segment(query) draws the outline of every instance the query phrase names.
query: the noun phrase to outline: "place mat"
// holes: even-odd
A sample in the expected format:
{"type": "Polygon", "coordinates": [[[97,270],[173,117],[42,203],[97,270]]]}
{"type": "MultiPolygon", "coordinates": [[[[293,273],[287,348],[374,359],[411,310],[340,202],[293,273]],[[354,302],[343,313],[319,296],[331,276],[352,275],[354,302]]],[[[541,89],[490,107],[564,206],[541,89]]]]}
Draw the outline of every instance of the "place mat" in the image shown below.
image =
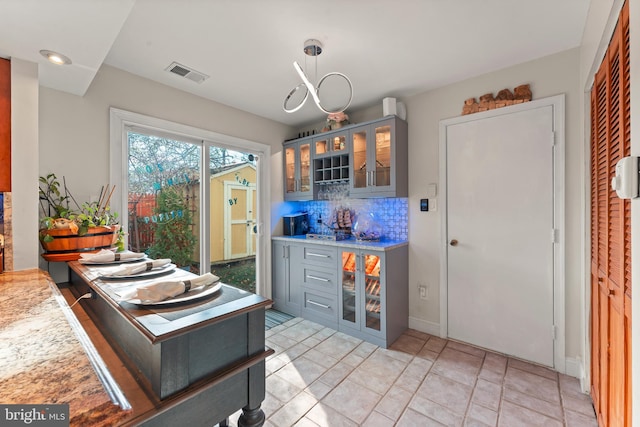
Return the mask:
{"type": "Polygon", "coordinates": [[[228,285],[222,284],[221,289],[214,294],[213,298],[195,301],[194,303],[177,304],[167,307],[150,306],[145,308],[170,321],[174,321],[202,311],[222,305],[252,294],[248,292],[228,285]]]}

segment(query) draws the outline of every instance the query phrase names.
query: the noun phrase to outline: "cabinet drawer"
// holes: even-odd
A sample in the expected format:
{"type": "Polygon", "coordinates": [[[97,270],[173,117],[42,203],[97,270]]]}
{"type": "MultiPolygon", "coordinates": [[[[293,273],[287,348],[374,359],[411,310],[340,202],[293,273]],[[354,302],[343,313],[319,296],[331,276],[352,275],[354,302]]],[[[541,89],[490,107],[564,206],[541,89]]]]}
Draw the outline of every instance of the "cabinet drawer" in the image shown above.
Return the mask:
{"type": "Polygon", "coordinates": [[[303,317],[308,318],[318,317],[331,322],[337,322],[337,312],[338,314],[337,300],[336,296],[303,288],[302,315],[303,317]]]}
{"type": "Polygon", "coordinates": [[[335,269],[330,269],[320,268],[313,266],[303,265],[303,276],[302,281],[304,286],[312,289],[333,294],[337,294],[337,275],[335,269]]]}
{"type": "Polygon", "coordinates": [[[337,248],[333,247],[318,245],[310,245],[303,248],[303,263],[319,266],[328,267],[333,270],[337,270],[337,248]]]}

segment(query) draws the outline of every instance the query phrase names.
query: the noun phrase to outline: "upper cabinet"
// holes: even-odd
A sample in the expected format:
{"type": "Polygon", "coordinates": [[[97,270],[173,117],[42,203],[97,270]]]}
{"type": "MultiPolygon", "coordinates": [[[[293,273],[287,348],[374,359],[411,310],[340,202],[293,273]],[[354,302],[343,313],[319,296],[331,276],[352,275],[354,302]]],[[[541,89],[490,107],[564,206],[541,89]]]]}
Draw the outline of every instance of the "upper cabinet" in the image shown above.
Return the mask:
{"type": "Polygon", "coordinates": [[[407,122],[395,116],[388,117],[357,125],[350,125],[340,129],[291,141],[284,142],[284,201],[314,200],[314,183],[317,190],[328,184],[349,184],[349,197],[358,198],[381,197],[408,197],[408,129],[407,122]]]}
{"type": "Polygon", "coordinates": [[[0,59],[0,192],[7,192],[11,191],[11,76],[10,61],[5,59],[0,59]]]}
{"type": "Polygon", "coordinates": [[[284,201],[303,200],[311,200],[313,197],[313,188],[311,164],[311,153],[312,137],[284,143],[284,201]]]}
{"type": "Polygon", "coordinates": [[[351,152],[350,197],[408,197],[408,128],[406,122],[394,116],[372,123],[351,128],[350,133],[351,152]]]}
{"type": "Polygon", "coordinates": [[[313,150],[314,158],[324,157],[331,155],[347,154],[349,147],[348,143],[349,141],[349,131],[345,129],[346,130],[340,130],[317,135],[313,139],[313,150]]]}

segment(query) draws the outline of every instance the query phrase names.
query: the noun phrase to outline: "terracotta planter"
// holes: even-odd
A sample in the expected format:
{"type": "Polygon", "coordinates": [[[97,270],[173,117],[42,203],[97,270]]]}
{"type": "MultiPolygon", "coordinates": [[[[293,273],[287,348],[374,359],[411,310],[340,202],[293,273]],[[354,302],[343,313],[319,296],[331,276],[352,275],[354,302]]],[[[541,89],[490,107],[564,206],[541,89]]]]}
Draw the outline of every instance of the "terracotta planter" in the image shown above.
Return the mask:
{"type": "Polygon", "coordinates": [[[86,252],[97,251],[101,249],[112,247],[116,242],[120,225],[112,225],[114,226],[91,227],[85,235],[79,236],[68,229],[62,229],[40,230],[40,236],[49,235],[53,237],[53,241],[47,242],[40,238],[41,245],[45,252],[42,256],[49,261],[67,261],[79,259],[81,253],[86,252]]]}

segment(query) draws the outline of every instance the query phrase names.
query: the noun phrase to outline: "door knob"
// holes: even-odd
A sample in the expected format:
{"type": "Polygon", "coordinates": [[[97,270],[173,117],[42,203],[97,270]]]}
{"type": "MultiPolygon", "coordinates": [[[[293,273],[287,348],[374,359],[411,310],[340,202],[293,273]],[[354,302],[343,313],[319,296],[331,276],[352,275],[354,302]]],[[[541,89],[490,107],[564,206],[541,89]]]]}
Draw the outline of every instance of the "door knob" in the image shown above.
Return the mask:
{"type": "Polygon", "coordinates": [[[456,246],[458,245],[458,241],[456,239],[452,239],[449,244],[452,246],[456,246]]]}

